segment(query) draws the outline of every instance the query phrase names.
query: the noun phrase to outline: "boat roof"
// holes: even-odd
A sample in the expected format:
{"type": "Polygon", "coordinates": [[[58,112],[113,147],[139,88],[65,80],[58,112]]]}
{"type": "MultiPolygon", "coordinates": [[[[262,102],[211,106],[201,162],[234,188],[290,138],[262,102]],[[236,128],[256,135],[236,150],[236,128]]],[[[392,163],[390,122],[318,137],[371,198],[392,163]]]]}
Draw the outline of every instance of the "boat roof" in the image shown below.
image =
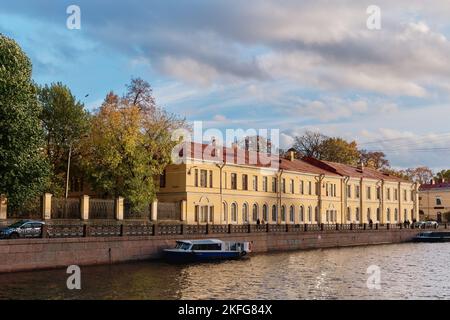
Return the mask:
{"type": "Polygon", "coordinates": [[[223,241],[216,239],[199,239],[197,240],[177,240],[177,242],[179,242],[191,244],[214,244],[223,243],[223,241]]]}

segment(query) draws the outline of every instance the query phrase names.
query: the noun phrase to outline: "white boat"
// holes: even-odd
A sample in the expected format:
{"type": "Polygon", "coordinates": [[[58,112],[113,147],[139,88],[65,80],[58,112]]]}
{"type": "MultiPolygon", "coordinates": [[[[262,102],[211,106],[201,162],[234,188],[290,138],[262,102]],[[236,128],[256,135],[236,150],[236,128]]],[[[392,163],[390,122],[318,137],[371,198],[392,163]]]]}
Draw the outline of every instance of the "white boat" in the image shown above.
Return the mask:
{"type": "Polygon", "coordinates": [[[216,239],[203,239],[199,240],[182,240],[176,241],[176,246],[172,249],[164,249],[164,256],[167,260],[175,262],[204,261],[222,260],[231,259],[238,259],[247,255],[251,252],[251,244],[248,242],[242,242],[224,241],[216,239]]]}

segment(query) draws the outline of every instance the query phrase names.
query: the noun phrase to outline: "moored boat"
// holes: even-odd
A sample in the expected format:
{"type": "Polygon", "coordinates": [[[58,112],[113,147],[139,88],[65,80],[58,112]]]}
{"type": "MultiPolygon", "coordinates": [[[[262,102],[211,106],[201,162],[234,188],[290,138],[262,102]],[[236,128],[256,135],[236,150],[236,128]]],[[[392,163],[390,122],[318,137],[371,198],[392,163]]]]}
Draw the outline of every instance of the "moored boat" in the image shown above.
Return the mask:
{"type": "Polygon", "coordinates": [[[233,259],[238,259],[248,255],[251,251],[251,246],[249,242],[243,242],[223,241],[216,239],[203,239],[199,240],[178,240],[174,249],[165,249],[163,252],[165,258],[170,261],[175,262],[210,261],[233,259]]]}
{"type": "Polygon", "coordinates": [[[413,241],[418,242],[450,242],[450,232],[441,232],[425,231],[427,232],[422,232],[413,238],[413,241]]]}

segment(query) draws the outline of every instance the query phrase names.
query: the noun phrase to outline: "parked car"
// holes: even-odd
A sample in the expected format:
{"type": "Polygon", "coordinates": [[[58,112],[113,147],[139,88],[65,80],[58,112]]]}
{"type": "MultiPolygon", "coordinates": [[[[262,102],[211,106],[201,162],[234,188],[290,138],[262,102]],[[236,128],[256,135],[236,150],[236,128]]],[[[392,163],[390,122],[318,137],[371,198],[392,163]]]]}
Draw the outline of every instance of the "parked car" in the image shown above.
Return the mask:
{"type": "Polygon", "coordinates": [[[438,222],[434,221],[427,221],[424,223],[424,227],[427,228],[438,228],[439,224],[438,222]]]}
{"type": "Polygon", "coordinates": [[[8,239],[29,238],[34,238],[41,237],[42,228],[45,223],[40,221],[26,220],[21,220],[7,227],[0,230],[0,239],[8,239]]]}
{"type": "Polygon", "coordinates": [[[423,221],[418,221],[412,224],[413,229],[414,228],[425,228],[425,222],[423,221]]]}

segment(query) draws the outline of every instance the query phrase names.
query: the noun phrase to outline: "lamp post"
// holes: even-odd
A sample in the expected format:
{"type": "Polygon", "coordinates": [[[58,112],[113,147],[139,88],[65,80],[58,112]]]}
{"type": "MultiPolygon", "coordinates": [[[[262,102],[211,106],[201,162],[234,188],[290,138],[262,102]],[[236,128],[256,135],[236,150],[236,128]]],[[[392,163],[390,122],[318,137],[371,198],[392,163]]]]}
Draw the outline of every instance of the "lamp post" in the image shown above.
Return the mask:
{"type": "Polygon", "coordinates": [[[65,196],[66,201],[68,197],[69,185],[70,167],[71,160],[72,150],[72,141],[69,146],[68,162],[67,166],[66,181],[65,196]]]}

